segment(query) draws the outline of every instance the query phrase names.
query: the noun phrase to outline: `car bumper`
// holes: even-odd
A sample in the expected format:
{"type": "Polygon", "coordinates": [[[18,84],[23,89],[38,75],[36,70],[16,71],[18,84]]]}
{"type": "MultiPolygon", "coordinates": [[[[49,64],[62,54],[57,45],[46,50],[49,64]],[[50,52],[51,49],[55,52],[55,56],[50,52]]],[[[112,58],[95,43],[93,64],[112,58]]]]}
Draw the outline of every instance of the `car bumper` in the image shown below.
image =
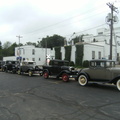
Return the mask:
{"type": "Polygon", "coordinates": [[[77,75],[69,75],[69,78],[77,78],[77,75]]]}

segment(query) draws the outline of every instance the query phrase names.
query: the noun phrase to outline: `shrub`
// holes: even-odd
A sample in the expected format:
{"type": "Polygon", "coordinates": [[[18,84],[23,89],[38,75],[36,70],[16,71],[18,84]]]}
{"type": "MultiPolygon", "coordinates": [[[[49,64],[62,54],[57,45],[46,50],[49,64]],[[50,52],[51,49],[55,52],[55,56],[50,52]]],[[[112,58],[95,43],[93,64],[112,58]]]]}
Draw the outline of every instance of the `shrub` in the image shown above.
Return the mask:
{"type": "Polygon", "coordinates": [[[73,61],[70,61],[70,66],[74,66],[75,65],[73,61]]]}
{"type": "Polygon", "coordinates": [[[86,59],[83,63],[83,67],[89,67],[89,61],[87,60],[86,59]]]}

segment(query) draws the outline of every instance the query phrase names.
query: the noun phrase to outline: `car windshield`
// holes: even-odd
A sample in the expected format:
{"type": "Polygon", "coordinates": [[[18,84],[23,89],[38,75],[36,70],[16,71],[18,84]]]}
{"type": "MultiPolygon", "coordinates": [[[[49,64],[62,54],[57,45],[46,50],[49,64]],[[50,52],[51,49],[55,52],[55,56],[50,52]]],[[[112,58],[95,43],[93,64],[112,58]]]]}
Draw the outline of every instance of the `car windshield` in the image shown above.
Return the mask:
{"type": "Polygon", "coordinates": [[[31,66],[35,66],[37,64],[34,62],[22,62],[23,67],[25,65],[31,66]]]}
{"type": "Polygon", "coordinates": [[[66,66],[69,66],[69,62],[64,62],[65,67],[66,66]]]}
{"type": "Polygon", "coordinates": [[[28,62],[28,65],[35,65],[35,62],[28,62]]]}
{"type": "Polygon", "coordinates": [[[65,61],[53,61],[51,60],[49,64],[49,65],[62,66],[68,66],[69,64],[69,62],[65,61]]]}
{"type": "Polygon", "coordinates": [[[18,61],[12,61],[12,64],[18,64],[20,62],[18,61]]]}
{"type": "Polygon", "coordinates": [[[58,66],[68,66],[69,64],[69,62],[58,62],[58,66]]]}

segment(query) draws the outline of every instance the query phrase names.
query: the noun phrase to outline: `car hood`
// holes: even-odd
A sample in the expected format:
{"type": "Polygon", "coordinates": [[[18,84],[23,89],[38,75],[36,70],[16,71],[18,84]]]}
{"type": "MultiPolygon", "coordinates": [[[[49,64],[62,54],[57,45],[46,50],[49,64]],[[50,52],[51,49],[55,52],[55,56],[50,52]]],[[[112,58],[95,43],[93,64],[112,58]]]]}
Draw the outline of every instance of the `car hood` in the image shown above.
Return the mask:
{"type": "Polygon", "coordinates": [[[120,68],[119,67],[115,67],[113,68],[108,68],[112,71],[118,71],[120,74],[120,68]]]}
{"type": "MultiPolygon", "coordinates": [[[[113,67],[111,68],[106,68],[104,69],[109,70],[113,73],[117,73],[120,74],[120,68],[118,67],[113,67]]],[[[90,68],[83,68],[85,69],[81,69],[80,72],[85,71],[86,71],[86,72],[90,70],[90,68]]]]}

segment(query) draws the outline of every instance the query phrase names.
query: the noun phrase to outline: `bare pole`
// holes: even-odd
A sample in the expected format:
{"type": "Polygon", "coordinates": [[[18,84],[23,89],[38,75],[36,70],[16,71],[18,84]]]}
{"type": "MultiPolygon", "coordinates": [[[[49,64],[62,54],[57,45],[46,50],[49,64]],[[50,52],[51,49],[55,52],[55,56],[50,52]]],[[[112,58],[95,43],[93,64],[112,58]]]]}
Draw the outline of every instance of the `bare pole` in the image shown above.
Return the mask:
{"type": "Polygon", "coordinates": [[[110,55],[109,59],[112,60],[112,48],[113,34],[113,19],[114,21],[113,16],[113,12],[117,12],[116,9],[117,9],[113,4],[109,3],[107,3],[107,4],[111,10],[111,14],[110,23],[110,55]]]}
{"type": "Polygon", "coordinates": [[[19,62],[20,60],[20,39],[23,38],[23,37],[19,35],[20,36],[15,36],[18,37],[19,43],[19,62]]]}
{"type": "Polygon", "coordinates": [[[47,38],[45,41],[45,63],[47,66],[47,38]]]}

